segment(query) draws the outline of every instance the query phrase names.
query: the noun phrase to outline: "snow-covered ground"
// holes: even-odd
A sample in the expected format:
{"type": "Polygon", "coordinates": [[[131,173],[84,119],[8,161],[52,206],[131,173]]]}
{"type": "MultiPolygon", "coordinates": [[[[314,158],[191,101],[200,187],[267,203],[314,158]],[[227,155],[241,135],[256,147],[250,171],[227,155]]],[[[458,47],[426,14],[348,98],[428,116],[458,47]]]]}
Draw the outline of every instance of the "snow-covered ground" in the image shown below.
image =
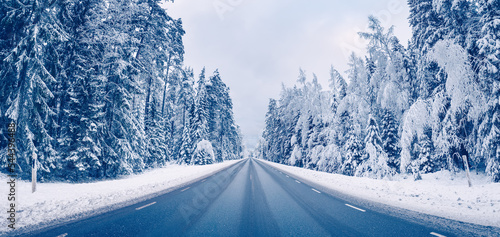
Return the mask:
{"type": "MultiPolygon", "coordinates": [[[[16,230],[22,227],[30,229],[35,226],[42,226],[48,224],[77,218],[132,204],[146,199],[155,195],[173,190],[183,185],[210,175],[234,164],[240,160],[235,160],[216,164],[201,166],[184,166],[173,164],[166,167],[152,170],[141,174],[128,176],[115,180],[81,184],[55,183],[38,183],[36,193],[31,193],[31,183],[17,180],[16,185],[17,199],[16,230]]],[[[7,225],[7,212],[10,202],[0,201],[0,236],[8,230],[7,225]]],[[[7,178],[5,174],[0,174],[2,200],[7,200],[8,190],[7,178]]]]}
{"type": "Polygon", "coordinates": [[[354,177],[315,171],[301,168],[283,165],[267,161],[260,160],[284,172],[303,180],[320,185],[326,188],[349,195],[372,201],[418,212],[454,220],[486,226],[500,227],[500,183],[490,183],[487,176],[471,175],[473,186],[469,188],[465,174],[452,175],[448,172],[444,172],[422,175],[423,180],[415,181],[411,178],[406,179],[402,176],[396,177],[391,180],[377,180],[368,178],[354,177]]]}

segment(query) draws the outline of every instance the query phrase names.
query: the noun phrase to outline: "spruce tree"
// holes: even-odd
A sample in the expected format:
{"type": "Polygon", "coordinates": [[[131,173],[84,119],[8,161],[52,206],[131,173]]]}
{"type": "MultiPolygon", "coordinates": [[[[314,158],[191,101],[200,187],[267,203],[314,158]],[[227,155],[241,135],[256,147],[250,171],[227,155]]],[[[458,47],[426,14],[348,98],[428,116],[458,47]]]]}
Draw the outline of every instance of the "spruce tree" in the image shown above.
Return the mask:
{"type": "Polygon", "coordinates": [[[408,0],[408,4],[410,9],[410,15],[409,19],[410,25],[413,30],[413,34],[412,43],[416,49],[420,52],[424,54],[428,52],[434,45],[438,41],[443,38],[445,33],[442,27],[444,23],[442,17],[436,11],[433,6],[433,0],[408,0]]]}
{"type": "Polygon", "coordinates": [[[8,99],[3,113],[7,117],[2,120],[16,121],[18,129],[17,133],[18,149],[18,166],[23,177],[29,177],[34,156],[38,157],[39,165],[39,173],[42,178],[52,176],[59,171],[58,152],[54,149],[55,145],[54,132],[57,126],[57,117],[53,107],[55,97],[53,92],[57,84],[58,64],[62,63],[56,58],[50,58],[49,55],[54,55],[60,44],[68,40],[67,32],[65,32],[58,18],[59,2],[54,1],[36,0],[27,5],[14,1],[6,2],[4,6],[12,10],[8,14],[4,15],[2,21],[6,30],[2,35],[3,41],[2,46],[6,46],[8,50],[2,49],[2,54],[6,56],[3,61],[0,75],[10,78],[4,81],[10,85],[2,85],[3,89],[7,89],[2,97],[8,99]]]}
{"type": "Polygon", "coordinates": [[[398,143],[399,143],[398,130],[398,125],[394,117],[390,111],[384,110],[381,125],[381,133],[382,147],[384,151],[388,157],[388,163],[389,167],[394,168],[392,169],[398,170],[400,165],[399,160],[400,149],[398,143]]]}

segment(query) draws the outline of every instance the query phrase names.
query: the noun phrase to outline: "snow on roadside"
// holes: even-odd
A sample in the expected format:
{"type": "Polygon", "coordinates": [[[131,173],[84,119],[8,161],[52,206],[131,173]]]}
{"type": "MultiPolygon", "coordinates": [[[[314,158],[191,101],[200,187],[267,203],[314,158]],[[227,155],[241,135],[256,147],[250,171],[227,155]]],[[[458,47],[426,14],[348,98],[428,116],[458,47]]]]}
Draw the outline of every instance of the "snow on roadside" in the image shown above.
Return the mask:
{"type": "Polygon", "coordinates": [[[259,160],[276,168],[302,179],[345,194],[388,205],[450,219],[486,226],[500,227],[500,183],[490,183],[487,177],[479,175],[472,175],[473,187],[469,188],[464,174],[453,176],[448,172],[439,172],[432,174],[422,175],[422,180],[404,179],[400,177],[393,180],[378,180],[360,177],[353,177],[316,171],[274,163],[269,161],[259,160]]]}
{"type": "MultiPolygon", "coordinates": [[[[147,196],[174,188],[217,172],[238,162],[240,160],[234,160],[210,165],[198,166],[185,166],[174,164],[165,167],[147,171],[141,174],[126,176],[121,179],[80,184],[58,183],[38,183],[36,192],[31,194],[31,182],[16,180],[16,204],[17,210],[16,217],[16,229],[23,227],[29,228],[36,225],[49,223],[56,220],[70,219],[94,212],[113,205],[123,206],[132,204],[147,196]]],[[[0,204],[0,235],[7,230],[7,213],[9,202],[3,200],[0,204]]],[[[8,191],[7,176],[0,173],[0,193],[4,196],[0,198],[7,200],[8,191]]]]}

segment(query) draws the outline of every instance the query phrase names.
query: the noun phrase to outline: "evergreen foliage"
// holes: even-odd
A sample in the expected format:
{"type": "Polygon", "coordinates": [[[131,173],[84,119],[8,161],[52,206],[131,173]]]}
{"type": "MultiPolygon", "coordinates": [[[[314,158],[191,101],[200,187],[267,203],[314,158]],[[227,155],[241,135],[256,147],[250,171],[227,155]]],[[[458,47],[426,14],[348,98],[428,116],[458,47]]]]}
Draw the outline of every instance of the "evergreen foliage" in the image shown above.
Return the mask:
{"type": "Polygon", "coordinates": [[[329,91],[313,90],[304,70],[299,70],[298,85],[291,88],[283,88],[280,100],[271,100],[266,119],[266,126],[257,152],[266,160],[334,173],[378,178],[389,177],[397,173],[406,173],[420,179],[422,174],[446,170],[457,172],[465,169],[463,154],[467,157],[469,165],[479,173],[485,173],[495,182],[500,182],[500,144],[499,139],[500,79],[500,40],[500,0],[408,0],[410,11],[409,21],[414,33],[408,47],[401,45],[392,28],[384,29],[376,18],[370,16],[368,32],[361,32],[360,36],[368,41],[367,49],[368,55],[362,57],[352,54],[349,60],[349,69],[345,72],[348,83],[344,81],[343,76],[332,67],[329,91]],[[322,103],[316,103],[318,97],[322,103]]]}
{"type": "MultiPolygon", "coordinates": [[[[64,180],[77,182],[115,177],[165,165],[171,161],[187,164],[208,164],[225,160],[240,158],[242,151],[241,136],[232,114],[232,102],[229,96],[229,88],[224,84],[218,71],[208,81],[204,77],[204,69],[196,90],[192,69],[183,68],[184,47],[182,40],[184,33],[181,20],[171,18],[157,0],[147,1],[142,0],[106,1],[43,0],[15,1],[6,0],[0,3],[0,99],[0,121],[4,124],[13,121],[17,123],[18,159],[19,171],[22,178],[30,177],[33,157],[37,157],[39,162],[38,173],[41,180],[64,180]]],[[[6,152],[7,142],[4,136],[0,137],[1,152],[6,152]]],[[[4,170],[7,162],[1,162],[4,170]]]]}

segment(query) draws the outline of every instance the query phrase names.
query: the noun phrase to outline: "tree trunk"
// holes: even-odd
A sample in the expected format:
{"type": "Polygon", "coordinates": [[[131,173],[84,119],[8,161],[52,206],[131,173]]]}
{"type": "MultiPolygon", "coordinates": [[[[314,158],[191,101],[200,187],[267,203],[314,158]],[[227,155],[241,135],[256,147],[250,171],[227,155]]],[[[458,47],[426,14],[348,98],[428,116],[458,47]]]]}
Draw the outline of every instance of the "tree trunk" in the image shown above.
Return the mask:
{"type": "Polygon", "coordinates": [[[170,66],[171,59],[171,55],[169,55],[167,63],[167,69],[166,73],[164,91],[162,101],[162,108],[161,113],[163,118],[165,116],[164,112],[165,108],[166,92],[167,92],[168,78],[170,66]]]}

